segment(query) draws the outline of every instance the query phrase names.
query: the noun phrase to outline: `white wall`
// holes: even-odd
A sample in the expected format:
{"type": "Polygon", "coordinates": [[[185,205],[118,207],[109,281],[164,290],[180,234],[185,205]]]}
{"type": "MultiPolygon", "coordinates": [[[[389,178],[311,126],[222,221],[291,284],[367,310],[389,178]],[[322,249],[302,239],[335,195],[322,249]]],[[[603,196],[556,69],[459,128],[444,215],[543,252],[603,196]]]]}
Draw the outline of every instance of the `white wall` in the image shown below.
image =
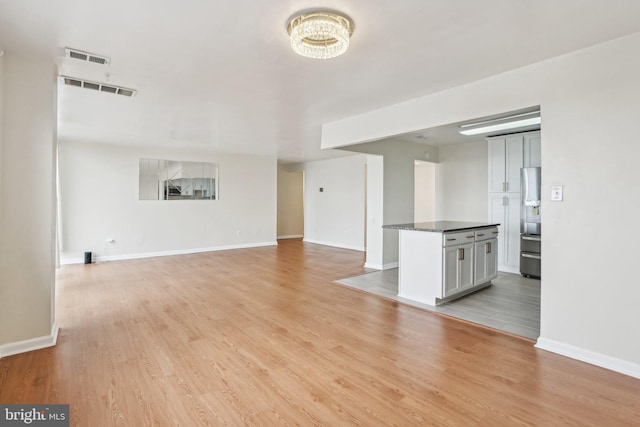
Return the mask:
{"type": "Polygon", "coordinates": [[[54,249],[55,223],[55,143],[56,123],[55,68],[53,64],[36,59],[20,57],[7,52],[0,60],[0,84],[3,88],[0,100],[2,104],[0,164],[0,356],[54,344],[56,336],[54,306],[55,285],[54,280],[55,253],[54,249]]]}
{"type": "Polygon", "coordinates": [[[436,172],[436,216],[438,220],[450,220],[480,222],[486,222],[488,218],[487,178],[488,174],[487,143],[484,139],[479,141],[452,145],[444,145],[439,147],[439,163],[436,172]]]}
{"type": "Polygon", "coordinates": [[[365,267],[372,268],[380,270],[384,269],[384,259],[383,255],[384,245],[384,239],[382,226],[384,223],[384,157],[380,155],[367,155],[366,200],[366,258],[365,267]]]}
{"type": "Polygon", "coordinates": [[[436,220],[436,165],[432,163],[416,160],[414,163],[414,181],[415,185],[414,204],[414,222],[424,222],[436,220]]]}
{"type": "Polygon", "coordinates": [[[277,232],[278,238],[302,237],[304,233],[304,204],[303,199],[304,187],[303,172],[291,172],[279,165],[278,170],[277,181],[278,185],[277,192],[278,201],[277,206],[277,232]]]}
{"type": "MultiPolygon", "coordinates": [[[[384,155],[384,224],[401,224],[413,222],[414,208],[414,156],[394,155],[389,153],[384,155]]],[[[396,267],[398,262],[399,244],[398,229],[383,229],[384,243],[383,251],[385,268],[396,267]]]]}
{"type": "MultiPolygon", "coordinates": [[[[414,164],[415,160],[424,159],[425,153],[429,153],[429,158],[436,162],[439,156],[437,147],[396,139],[386,139],[345,147],[345,150],[358,152],[369,153],[383,156],[383,198],[384,202],[383,209],[383,224],[387,225],[391,224],[412,223],[414,219],[414,164]]],[[[383,269],[398,267],[398,229],[385,229],[383,231],[383,269]]]]}
{"type": "Polygon", "coordinates": [[[277,159],[269,157],[216,153],[204,150],[129,147],[112,145],[62,141],[59,150],[62,224],[61,247],[61,263],[80,262],[84,251],[92,251],[98,259],[117,259],[175,253],[274,244],[276,240],[277,159]],[[200,200],[164,201],[138,200],[138,174],[140,158],[211,162],[219,164],[219,201],[200,200]],[[116,243],[106,244],[108,238],[114,239],[116,243]]]}
{"type": "Polygon", "coordinates": [[[545,169],[542,180],[544,236],[543,240],[541,334],[538,346],[640,377],[640,342],[632,332],[640,323],[640,288],[637,284],[637,246],[630,236],[637,222],[640,194],[634,186],[640,179],[637,120],[640,115],[640,57],[631,53],[640,51],[640,33],[626,37],[462,86],[323,126],[322,148],[341,146],[538,105],[542,112],[542,163],[545,169]],[[564,202],[550,202],[551,185],[564,185],[565,196],[564,202]]]}
{"type": "Polygon", "coordinates": [[[341,158],[308,162],[304,164],[305,178],[304,205],[304,241],[357,250],[364,251],[365,241],[365,168],[367,156],[363,155],[355,155],[341,158]],[[318,191],[323,187],[323,192],[318,191]]]}
{"type": "MultiPolygon", "coordinates": [[[[3,126],[4,119],[4,115],[3,111],[5,101],[4,92],[4,87],[5,75],[4,70],[5,66],[4,57],[0,55],[0,177],[2,177],[3,163],[3,153],[4,125],[3,126]]],[[[3,188],[2,181],[0,181],[0,248],[4,239],[2,239],[3,228],[2,230],[2,220],[4,200],[3,195],[3,188]]]]}

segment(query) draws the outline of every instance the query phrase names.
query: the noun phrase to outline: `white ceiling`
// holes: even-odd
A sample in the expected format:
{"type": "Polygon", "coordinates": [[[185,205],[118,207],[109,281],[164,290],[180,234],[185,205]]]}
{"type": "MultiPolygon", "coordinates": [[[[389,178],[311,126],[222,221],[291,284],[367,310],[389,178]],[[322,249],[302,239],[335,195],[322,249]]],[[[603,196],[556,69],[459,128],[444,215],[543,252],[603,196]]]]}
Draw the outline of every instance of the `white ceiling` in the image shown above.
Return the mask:
{"type": "Polygon", "coordinates": [[[0,5],[0,45],[7,54],[19,53],[50,57],[58,63],[62,74],[138,89],[137,97],[131,98],[61,86],[59,93],[59,138],[121,144],[203,147],[224,151],[277,155],[281,161],[300,161],[336,156],[335,152],[320,152],[321,124],[421,96],[639,31],[640,0],[366,0],[318,1],[217,0],[1,0],[0,5]],[[344,56],[321,62],[296,56],[288,46],[286,22],[297,11],[315,7],[332,8],[346,13],[356,22],[351,47],[344,56]],[[65,46],[111,57],[110,67],[79,63],[63,57],[65,46]]]}

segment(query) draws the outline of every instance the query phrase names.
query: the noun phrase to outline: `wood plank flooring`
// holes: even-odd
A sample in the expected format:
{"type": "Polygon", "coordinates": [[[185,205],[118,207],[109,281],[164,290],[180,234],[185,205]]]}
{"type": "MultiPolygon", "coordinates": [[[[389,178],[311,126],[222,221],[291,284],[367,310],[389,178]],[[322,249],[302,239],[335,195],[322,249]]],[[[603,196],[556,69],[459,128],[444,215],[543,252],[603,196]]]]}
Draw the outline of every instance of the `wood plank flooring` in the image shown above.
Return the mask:
{"type": "Polygon", "coordinates": [[[70,403],[72,426],[232,426],[255,425],[398,426],[535,425],[620,426],[640,423],[640,380],[535,349],[530,342],[332,283],[336,279],[364,273],[362,253],[287,240],[270,247],[61,267],[57,282],[57,315],[61,329],[57,347],[0,359],[0,403],[70,403]]]}
{"type": "Polygon", "coordinates": [[[514,274],[500,272],[497,278],[493,280],[491,286],[453,301],[435,307],[398,296],[398,268],[372,272],[339,280],[335,282],[421,308],[458,318],[534,340],[539,337],[540,327],[540,280],[527,278],[514,274]]]}

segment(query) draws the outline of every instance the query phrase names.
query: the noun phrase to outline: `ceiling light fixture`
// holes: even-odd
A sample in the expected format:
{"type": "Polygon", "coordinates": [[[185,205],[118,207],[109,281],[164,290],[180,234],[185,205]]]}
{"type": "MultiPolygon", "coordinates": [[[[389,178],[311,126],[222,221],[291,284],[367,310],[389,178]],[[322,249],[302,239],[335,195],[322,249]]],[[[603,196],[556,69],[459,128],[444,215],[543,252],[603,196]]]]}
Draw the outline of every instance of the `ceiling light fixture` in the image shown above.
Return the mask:
{"type": "Polygon", "coordinates": [[[489,120],[474,123],[466,124],[459,126],[459,133],[463,135],[475,135],[530,126],[540,125],[541,121],[540,110],[489,120]]]}
{"type": "Polygon", "coordinates": [[[315,59],[327,59],[336,57],[346,52],[349,46],[350,37],[353,32],[353,21],[343,14],[326,10],[314,10],[299,13],[289,20],[287,28],[290,38],[290,44],[293,51],[302,56],[315,59]]]}

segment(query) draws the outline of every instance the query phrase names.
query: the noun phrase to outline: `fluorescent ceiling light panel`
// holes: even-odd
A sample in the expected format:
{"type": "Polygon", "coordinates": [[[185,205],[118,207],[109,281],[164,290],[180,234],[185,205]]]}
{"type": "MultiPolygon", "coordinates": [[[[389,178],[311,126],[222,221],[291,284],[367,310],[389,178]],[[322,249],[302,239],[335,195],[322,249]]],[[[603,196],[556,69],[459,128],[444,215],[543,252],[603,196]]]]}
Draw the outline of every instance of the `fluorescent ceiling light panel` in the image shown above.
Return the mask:
{"type": "Polygon", "coordinates": [[[541,124],[541,119],[539,110],[534,112],[526,113],[513,116],[469,124],[461,125],[459,129],[460,134],[469,136],[493,132],[513,129],[541,124]]]}

